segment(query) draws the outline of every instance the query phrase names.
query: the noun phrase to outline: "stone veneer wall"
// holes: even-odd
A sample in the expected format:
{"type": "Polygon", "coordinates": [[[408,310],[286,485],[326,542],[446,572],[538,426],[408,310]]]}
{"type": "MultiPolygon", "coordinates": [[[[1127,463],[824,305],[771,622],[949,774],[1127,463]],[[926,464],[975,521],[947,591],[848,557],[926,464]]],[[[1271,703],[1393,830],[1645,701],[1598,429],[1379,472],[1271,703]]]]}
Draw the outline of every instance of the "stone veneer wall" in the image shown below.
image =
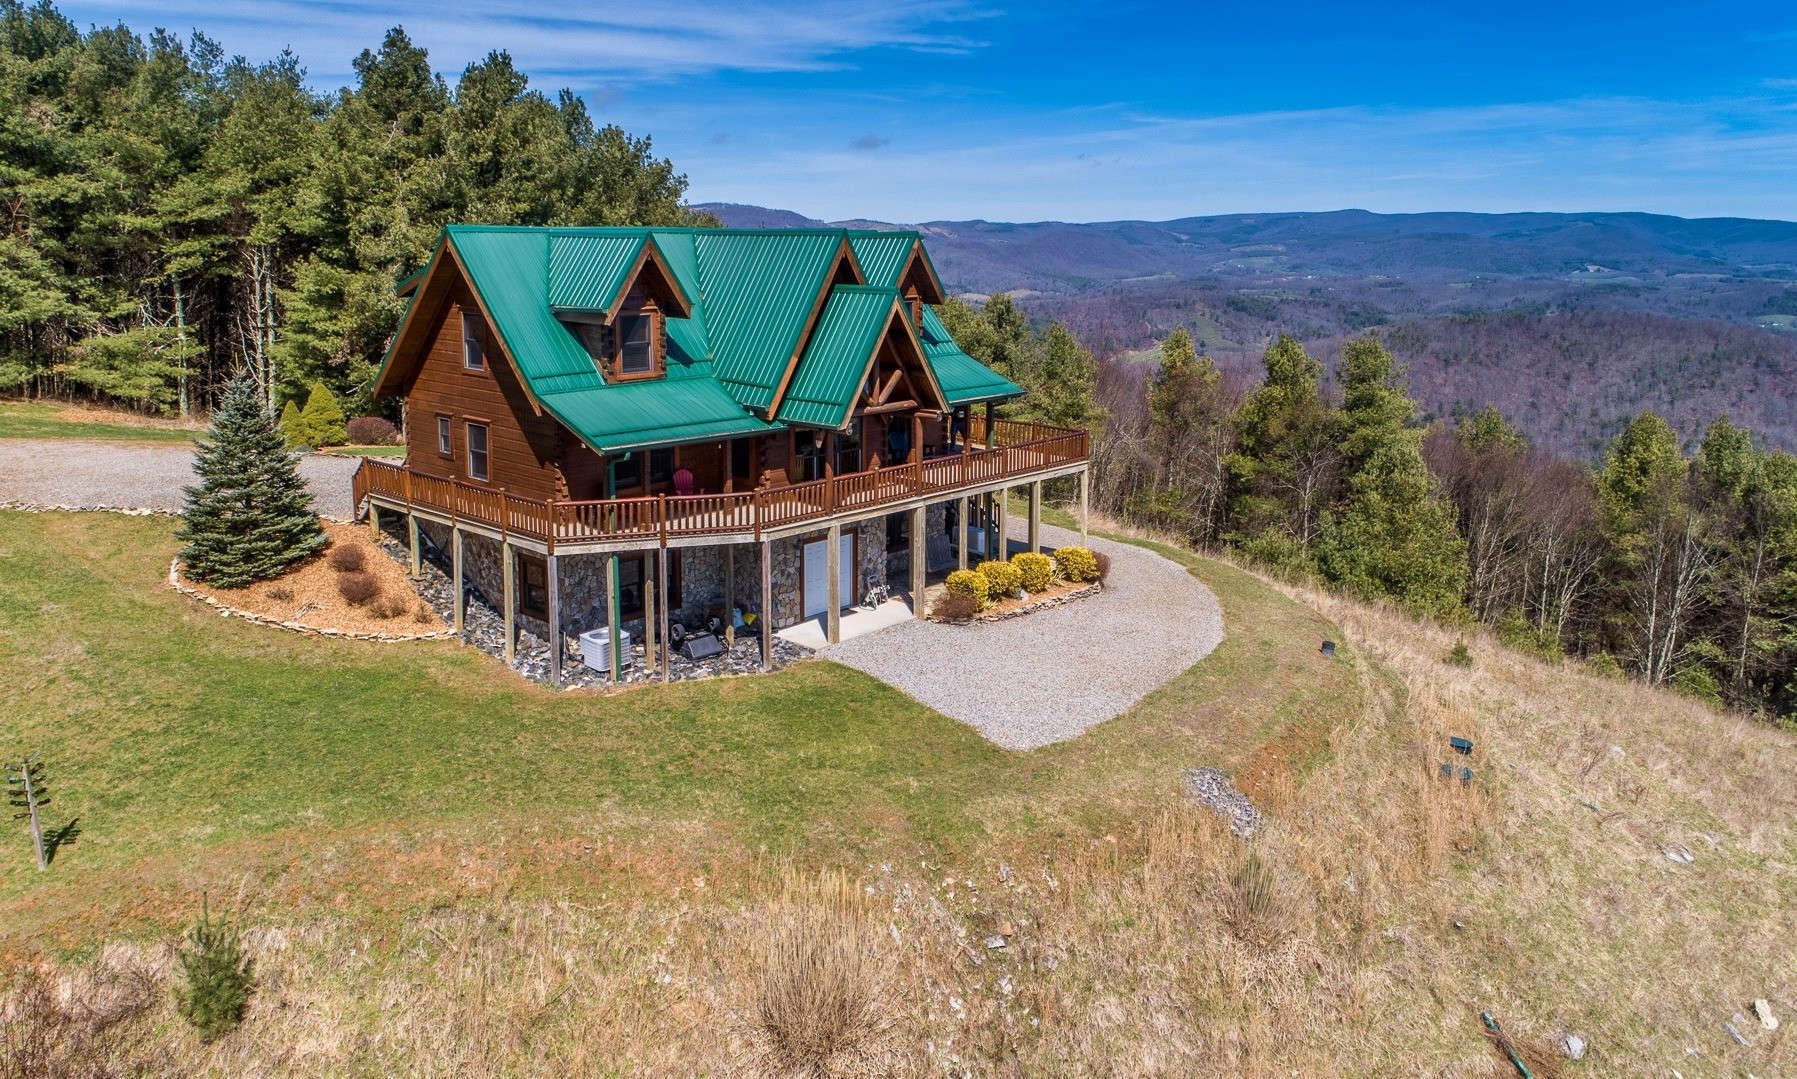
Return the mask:
{"type": "MultiPolygon", "coordinates": [[[[679,548],[681,571],[681,605],[669,614],[676,620],[701,625],[713,607],[755,612],[760,606],[759,549],[754,543],[736,545],[735,597],[725,597],[727,546],[679,548]]],[[[571,636],[606,624],[606,555],[561,556],[558,563],[562,630],[571,636]]],[[[801,621],[802,539],[775,540],[771,553],[775,628],[782,628],[801,621]]],[[[464,533],[464,580],[492,609],[503,610],[502,547],[496,540],[464,533]]],[[[856,595],[843,597],[846,604],[854,604],[872,586],[886,581],[885,517],[844,527],[859,535],[856,595]]],[[[452,572],[450,527],[420,519],[425,556],[447,574],[452,572]]],[[[403,544],[406,540],[404,515],[389,511],[382,514],[383,528],[403,544]]],[[[518,623],[526,632],[546,636],[546,622],[519,612],[518,623]]],[[[642,640],[642,618],[625,621],[622,627],[642,640]]],[[[937,562],[936,535],[932,535],[930,555],[932,566],[937,562]]],[[[942,507],[931,507],[939,533],[942,507]]],[[[946,536],[939,537],[944,554],[949,549],[946,536]]]]}

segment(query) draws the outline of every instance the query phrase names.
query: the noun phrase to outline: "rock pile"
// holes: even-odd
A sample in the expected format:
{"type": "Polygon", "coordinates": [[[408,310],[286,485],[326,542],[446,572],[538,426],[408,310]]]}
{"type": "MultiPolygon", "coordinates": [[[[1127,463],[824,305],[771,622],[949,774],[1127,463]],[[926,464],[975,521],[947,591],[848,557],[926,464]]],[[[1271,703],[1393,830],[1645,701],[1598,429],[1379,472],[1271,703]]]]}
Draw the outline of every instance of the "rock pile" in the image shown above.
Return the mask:
{"type": "Polygon", "coordinates": [[[1232,832],[1243,839],[1250,836],[1263,824],[1264,816],[1243,793],[1239,791],[1225,774],[1215,768],[1198,768],[1185,771],[1186,794],[1191,799],[1210,808],[1226,820],[1232,832]]]}

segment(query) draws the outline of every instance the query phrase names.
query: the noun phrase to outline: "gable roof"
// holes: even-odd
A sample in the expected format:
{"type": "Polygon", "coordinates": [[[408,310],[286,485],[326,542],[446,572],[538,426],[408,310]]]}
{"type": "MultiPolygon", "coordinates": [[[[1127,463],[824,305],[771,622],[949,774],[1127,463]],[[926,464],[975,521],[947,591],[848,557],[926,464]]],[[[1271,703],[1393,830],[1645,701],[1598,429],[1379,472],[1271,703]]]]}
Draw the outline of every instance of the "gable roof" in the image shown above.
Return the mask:
{"type": "Polygon", "coordinates": [[[962,352],[926,307],[923,334],[912,334],[896,289],[912,265],[929,265],[916,232],[866,233],[836,229],[744,230],[677,228],[548,228],[454,225],[447,227],[428,266],[403,284],[411,301],[376,378],[376,393],[401,393],[423,357],[422,341],[459,271],[496,336],[499,352],[516,371],[534,407],[548,412],[599,453],[756,433],[794,425],[839,427],[845,424],[869,362],[897,312],[904,335],[917,349],[941,406],[1016,395],[1020,389],[962,352]],[[667,296],[667,377],[608,385],[563,316],[590,315],[609,320],[639,278],[667,296]]]}
{"type": "MultiPolygon", "coordinates": [[[[840,285],[833,288],[818,324],[808,343],[795,378],[779,407],[778,419],[787,423],[839,428],[847,424],[853,406],[881,345],[895,330],[927,373],[929,368],[919,342],[911,333],[896,288],[840,285]]],[[[929,380],[935,399],[928,403],[942,408],[946,405],[932,375],[929,380]]]]}

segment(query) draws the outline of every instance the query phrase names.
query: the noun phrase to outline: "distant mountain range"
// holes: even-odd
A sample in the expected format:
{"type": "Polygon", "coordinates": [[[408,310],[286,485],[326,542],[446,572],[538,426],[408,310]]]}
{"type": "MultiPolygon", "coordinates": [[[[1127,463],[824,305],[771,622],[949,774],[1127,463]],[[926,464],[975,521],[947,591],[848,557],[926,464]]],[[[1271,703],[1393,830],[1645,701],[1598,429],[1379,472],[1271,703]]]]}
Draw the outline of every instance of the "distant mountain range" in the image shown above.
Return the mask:
{"type": "MultiPolygon", "coordinates": [[[[1691,219],[1639,213],[1385,214],[1346,210],[1320,213],[1233,214],[1162,221],[1048,222],[931,221],[909,226],[862,220],[827,223],[847,227],[919,229],[949,290],[972,297],[1010,291],[1033,317],[1062,319],[1100,355],[1144,359],[1164,334],[1181,325],[1226,366],[1248,371],[1274,332],[1291,332],[1327,357],[1346,335],[1376,329],[1411,364],[1417,397],[1439,414],[1487,402],[1510,406],[1538,441],[1590,457],[1632,411],[1651,406],[1679,420],[1687,435],[1720,410],[1748,420],[1774,444],[1797,448],[1797,351],[1797,222],[1727,218],[1691,219]],[[1555,403],[1554,396],[1600,384],[1599,398],[1555,403]]],[[[827,224],[788,210],[714,202],[701,207],[735,227],[801,227],[827,224]]]]}

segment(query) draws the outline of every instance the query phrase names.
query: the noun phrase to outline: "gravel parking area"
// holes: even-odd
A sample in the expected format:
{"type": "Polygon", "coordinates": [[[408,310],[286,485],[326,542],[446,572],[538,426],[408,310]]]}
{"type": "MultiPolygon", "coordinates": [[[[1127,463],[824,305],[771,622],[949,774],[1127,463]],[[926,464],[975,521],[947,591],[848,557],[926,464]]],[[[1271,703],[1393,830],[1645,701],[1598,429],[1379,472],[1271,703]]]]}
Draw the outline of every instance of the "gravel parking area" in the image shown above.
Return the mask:
{"type": "MultiPolygon", "coordinates": [[[[72,439],[0,439],[0,500],[46,505],[177,511],[181,508],[183,487],[193,482],[192,451],[189,447],[72,439]]],[[[312,486],[318,511],[329,518],[350,518],[350,478],[359,463],[355,458],[312,454],[302,459],[299,470],[312,486]]]]}
{"type": "MultiPolygon", "coordinates": [[[[1209,654],[1224,638],[1222,611],[1214,595],[1186,569],[1143,548],[1093,538],[1090,546],[1113,560],[1105,589],[1095,597],[1000,622],[957,627],[917,619],[825,649],[821,655],[881,679],[930,707],[975,728],[999,746],[1026,750],[1067,740],[1130,709],[1140,698],[1209,654]]],[[[1055,546],[1078,543],[1078,534],[1044,526],[1044,543],[1055,546]]]]}

